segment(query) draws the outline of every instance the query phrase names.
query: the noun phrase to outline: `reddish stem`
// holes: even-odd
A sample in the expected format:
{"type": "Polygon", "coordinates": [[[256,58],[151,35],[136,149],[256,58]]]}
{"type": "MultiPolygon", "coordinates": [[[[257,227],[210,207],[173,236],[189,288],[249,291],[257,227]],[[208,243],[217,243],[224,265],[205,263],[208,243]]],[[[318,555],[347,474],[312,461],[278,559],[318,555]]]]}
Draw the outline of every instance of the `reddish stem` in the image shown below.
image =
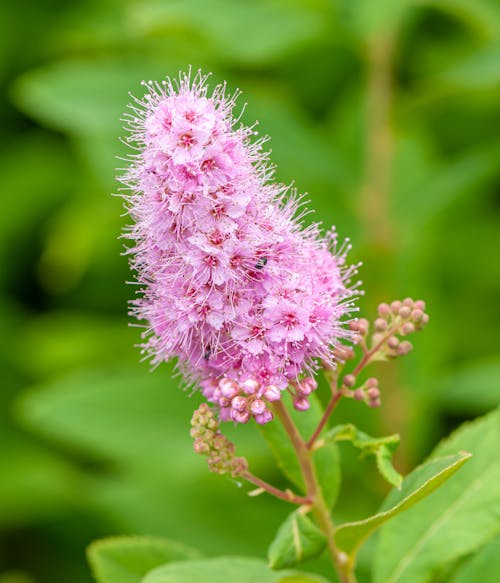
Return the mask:
{"type": "Polygon", "coordinates": [[[284,491],[277,488],[254,475],[251,472],[247,471],[240,475],[241,477],[274,496],[284,501],[299,505],[311,505],[311,499],[306,497],[302,497],[295,494],[291,490],[284,491]]]}

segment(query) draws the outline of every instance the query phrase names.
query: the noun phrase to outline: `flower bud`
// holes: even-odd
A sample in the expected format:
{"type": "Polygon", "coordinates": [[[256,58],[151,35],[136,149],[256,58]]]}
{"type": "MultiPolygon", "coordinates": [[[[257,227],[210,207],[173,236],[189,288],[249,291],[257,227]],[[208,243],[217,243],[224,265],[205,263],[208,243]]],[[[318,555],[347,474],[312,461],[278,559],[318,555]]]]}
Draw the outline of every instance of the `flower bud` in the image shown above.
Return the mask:
{"type": "Polygon", "coordinates": [[[390,306],[391,311],[394,315],[398,315],[399,311],[400,310],[402,306],[402,302],[398,300],[396,300],[392,302],[390,306]]]}
{"type": "Polygon", "coordinates": [[[367,379],[365,383],[366,387],[370,388],[379,386],[378,385],[378,379],[375,377],[371,377],[367,379]]]}
{"type": "Polygon", "coordinates": [[[369,323],[367,319],[363,318],[361,318],[358,322],[358,328],[359,332],[361,335],[365,335],[368,333],[369,327],[369,323]]]}
{"type": "Polygon", "coordinates": [[[254,415],[259,415],[263,414],[266,409],[266,404],[261,399],[257,399],[252,402],[252,403],[250,407],[251,413],[254,415]]]}
{"type": "Polygon", "coordinates": [[[380,407],[381,405],[381,400],[379,399],[373,399],[375,400],[370,400],[368,403],[369,407],[374,408],[380,407]]]}
{"type": "Polygon", "coordinates": [[[383,332],[387,329],[388,325],[387,321],[385,319],[381,318],[377,318],[374,323],[374,327],[377,333],[378,332],[383,332]]]}
{"type": "Polygon", "coordinates": [[[397,351],[398,355],[403,356],[407,354],[413,349],[413,345],[408,341],[404,341],[398,346],[397,351]]]}
{"type": "Polygon", "coordinates": [[[343,383],[346,387],[351,388],[353,387],[356,381],[356,377],[352,374],[347,374],[349,375],[345,375],[343,379],[343,383]]]}
{"type": "Polygon", "coordinates": [[[237,383],[233,380],[225,377],[219,381],[219,387],[221,394],[229,399],[231,399],[236,396],[239,392],[239,388],[237,383]]]}
{"type": "Polygon", "coordinates": [[[367,389],[367,394],[370,399],[374,399],[379,397],[380,395],[380,391],[378,388],[374,387],[367,389]]]}
{"type": "Polygon", "coordinates": [[[269,422],[273,419],[273,415],[272,412],[267,409],[261,414],[255,416],[255,420],[258,424],[263,425],[269,422]]]}
{"type": "Polygon", "coordinates": [[[408,297],[403,300],[403,305],[411,308],[414,306],[414,302],[412,298],[408,297]]]}
{"type": "Polygon", "coordinates": [[[363,401],[365,397],[365,394],[363,389],[357,389],[352,393],[355,399],[359,401],[363,401]]]}
{"type": "Polygon", "coordinates": [[[280,400],[281,396],[281,392],[280,390],[277,386],[273,385],[269,385],[265,387],[264,391],[263,396],[267,401],[272,402],[280,400]]]}
{"type": "Polygon", "coordinates": [[[404,335],[408,335],[413,333],[414,331],[415,333],[415,327],[413,323],[409,322],[405,322],[401,328],[401,334],[404,335]]]}
{"type": "Polygon", "coordinates": [[[411,313],[411,308],[406,305],[404,305],[399,311],[399,316],[403,319],[407,319],[410,317],[411,313]]]}
{"type": "Polygon", "coordinates": [[[378,307],[378,312],[381,318],[387,318],[389,315],[391,310],[390,306],[386,303],[380,303],[378,307]]]}
{"type": "Polygon", "coordinates": [[[250,413],[246,410],[242,411],[235,410],[233,407],[231,414],[232,419],[237,422],[243,424],[247,423],[250,417],[250,413]]]}
{"type": "Polygon", "coordinates": [[[424,314],[424,312],[423,311],[419,309],[416,309],[412,311],[411,316],[412,320],[417,323],[422,321],[424,314]]]}
{"type": "Polygon", "coordinates": [[[232,408],[237,411],[242,412],[246,410],[247,408],[247,401],[244,397],[240,396],[237,396],[232,399],[231,404],[232,408]]]}
{"type": "Polygon", "coordinates": [[[252,378],[248,378],[240,384],[242,389],[245,393],[250,395],[255,393],[259,388],[259,384],[256,380],[252,378]]]}
{"type": "Polygon", "coordinates": [[[422,300],[417,300],[414,304],[414,308],[417,309],[424,311],[425,311],[426,305],[424,301],[422,300]]]}
{"type": "Polygon", "coordinates": [[[392,336],[388,339],[387,343],[388,347],[392,349],[396,349],[399,345],[399,340],[396,336],[392,336]]]}
{"type": "Polygon", "coordinates": [[[309,409],[310,405],[309,401],[305,398],[299,398],[294,400],[293,404],[295,409],[301,411],[305,411],[309,409]]]}

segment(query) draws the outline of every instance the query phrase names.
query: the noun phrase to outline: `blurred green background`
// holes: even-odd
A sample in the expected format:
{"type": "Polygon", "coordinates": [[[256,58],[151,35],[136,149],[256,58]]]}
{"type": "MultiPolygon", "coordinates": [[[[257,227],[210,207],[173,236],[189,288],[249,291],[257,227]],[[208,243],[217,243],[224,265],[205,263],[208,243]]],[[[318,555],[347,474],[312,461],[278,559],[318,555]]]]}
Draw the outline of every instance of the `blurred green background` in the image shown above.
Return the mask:
{"type": "MultiPolygon", "coordinates": [[[[191,64],[244,91],[245,121],[259,120],[262,134],[269,134],[279,179],[307,192],[317,219],[353,240],[352,262],[363,260],[361,275],[366,293],[359,304],[369,317],[379,301],[411,296],[427,300],[431,322],[411,355],[395,366],[379,368],[385,406],[375,413],[342,403],[336,419],[353,421],[374,434],[401,432],[403,441],[396,464],[402,471],[412,468],[451,428],[496,406],[500,396],[500,357],[497,342],[500,314],[500,2],[496,0],[110,0],[102,1],[20,0],[0,3],[1,158],[0,163],[0,323],[0,583],[90,583],[83,549],[93,539],[115,533],[159,534],[196,546],[208,555],[239,554],[262,556],[288,506],[265,497],[250,500],[232,481],[207,473],[203,460],[192,454],[188,424],[198,397],[182,394],[166,365],[151,373],[133,345],[139,341],[138,329],[128,328],[127,301],[135,291],[123,282],[131,278],[118,236],[125,223],[114,177],[122,153],[120,118],[129,100],[128,91],[141,96],[140,80],[174,75],[191,64]]],[[[359,518],[376,508],[386,490],[369,462],[361,462],[347,445],[342,451],[346,470],[337,519],[359,518]]],[[[269,453],[254,428],[238,428],[236,439],[258,473],[280,484],[269,453]]],[[[365,582],[370,545],[361,557],[360,579],[365,582]]],[[[306,567],[323,571],[321,560],[306,567]]]]}

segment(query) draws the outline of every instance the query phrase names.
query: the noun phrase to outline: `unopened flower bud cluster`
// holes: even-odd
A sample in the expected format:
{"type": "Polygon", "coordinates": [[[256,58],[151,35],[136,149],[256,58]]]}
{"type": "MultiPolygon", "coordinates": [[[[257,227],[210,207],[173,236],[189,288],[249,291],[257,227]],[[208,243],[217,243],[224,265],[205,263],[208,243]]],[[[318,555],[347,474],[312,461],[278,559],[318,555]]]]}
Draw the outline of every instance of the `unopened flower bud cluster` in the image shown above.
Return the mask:
{"type": "Polygon", "coordinates": [[[224,474],[228,473],[234,477],[242,474],[249,468],[245,458],[235,456],[235,447],[219,430],[219,423],[210,407],[204,402],[194,413],[191,422],[191,435],[194,440],[194,451],[199,454],[204,455],[208,457],[207,463],[210,471],[220,474],[224,474]]]}

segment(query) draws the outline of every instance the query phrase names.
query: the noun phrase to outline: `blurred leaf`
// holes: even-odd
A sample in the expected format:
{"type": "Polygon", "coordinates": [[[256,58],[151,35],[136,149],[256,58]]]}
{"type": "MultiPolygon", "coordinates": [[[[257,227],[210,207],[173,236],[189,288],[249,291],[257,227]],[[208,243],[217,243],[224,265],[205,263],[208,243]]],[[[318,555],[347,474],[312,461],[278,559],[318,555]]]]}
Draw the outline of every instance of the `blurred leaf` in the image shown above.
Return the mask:
{"type": "Polygon", "coordinates": [[[88,559],[91,565],[93,573],[98,583],[139,583],[145,574],[154,568],[169,562],[200,558],[200,553],[177,542],[159,538],[149,537],[116,537],[95,541],[89,546],[87,551],[88,559]]]}
{"type": "MultiPolygon", "coordinates": [[[[457,89],[468,90],[474,90],[497,89],[500,87],[500,45],[492,45],[479,50],[464,59],[458,64],[442,72],[434,82],[438,84],[457,89]]],[[[500,9],[498,13],[500,16],[500,9]]]]}
{"type": "Polygon", "coordinates": [[[5,478],[0,481],[0,525],[11,527],[39,522],[50,517],[57,516],[68,512],[81,494],[82,478],[76,470],[56,456],[45,451],[41,447],[31,445],[24,440],[16,439],[13,434],[3,434],[0,449],[0,474],[5,478]]]}
{"type": "Polygon", "coordinates": [[[324,579],[315,575],[310,575],[306,573],[294,573],[284,574],[269,570],[265,563],[256,559],[249,559],[237,557],[221,557],[200,561],[192,561],[180,563],[174,563],[155,569],[143,578],[141,583],[190,583],[201,580],[206,583],[249,583],[327,583],[324,579]]]}
{"type": "Polygon", "coordinates": [[[473,556],[459,569],[458,573],[453,576],[452,583],[497,583],[500,570],[500,538],[496,538],[493,542],[485,546],[482,550],[474,552],[473,556]]]}
{"type": "Polygon", "coordinates": [[[0,583],[35,583],[33,578],[29,574],[18,571],[11,571],[0,574],[0,583]]]}
{"type": "Polygon", "coordinates": [[[495,1],[485,0],[475,0],[472,3],[468,0],[418,0],[419,4],[426,6],[434,7],[446,12],[462,21],[467,26],[475,30],[483,36],[495,38],[500,32],[500,12],[495,1]]]}
{"type": "Polygon", "coordinates": [[[384,478],[391,484],[399,488],[402,482],[403,478],[395,469],[392,464],[392,456],[400,441],[399,435],[397,434],[379,438],[374,438],[361,431],[354,424],[343,424],[330,429],[324,436],[323,441],[327,442],[334,441],[350,441],[356,448],[361,450],[362,455],[373,455],[376,460],[378,469],[384,478]]]}
{"type": "Polygon", "coordinates": [[[118,369],[87,371],[72,374],[26,392],[18,403],[17,410],[23,422],[44,435],[114,461],[168,467],[168,458],[178,458],[189,465],[198,462],[191,452],[191,444],[187,436],[190,418],[194,404],[178,387],[178,382],[171,380],[169,369],[157,370],[154,374],[123,366],[118,369]]]}
{"type": "Polygon", "coordinates": [[[330,5],[324,0],[316,0],[312,2],[305,0],[298,0],[292,3],[279,0],[255,0],[251,2],[234,2],[230,0],[212,0],[209,4],[203,0],[172,0],[167,3],[156,0],[135,3],[131,15],[131,19],[137,32],[143,35],[167,35],[173,31],[183,29],[192,36],[194,42],[200,45],[200,49],[212,52],[221,60],[251,65],[261,64],[280,57],[297,47],[320,36],[325,31],[330,5]]]}
{"type": "Polygon", "coordinates": [[[500,361],[487,361],[483,361],[465,363],[462,367],[455,368],[452,373],[437,378],[435,383],[432,387],[432,393],[437,402],[448,411],[471,414],[472,413],[483,413],[499,405],[500,399],[500,361]]]}
{"type": "MultiPolygon", "coordinates": [[[[275,420],[259,428],[277,461],[278,465],[286,477],[295,485],[305,492],[300,466],[294,449],[285,430],[279,421],[275,420]]],[[[340,486],[340,468],[338,451],[335,444],[331,443],[314,453],[313,458],[319,483],[321,484],[326,501],[329,506],[333,506],[338,494],[340,486]]],[[[317,398],[310,397],[311,408],[305,413],[296,411],[289,407],[293,419],[302,436],[306,441],[312,435],[322,416],[322,408],[317,398]]]]}
{"type": "Polygon", "coordinates": [[[348,4],[351,11],[352,9],[353,27],[365,40],[370,37],[380,35],[386,35],[394,32],[400,25],[402,20],[406,13],[414,4],[414,0],[378,0],[375,2],[372,0],[356,0],[348,4]]]}
{"type": "Polygon", "coordinates": [[[430,461],[415,470],[404,478],[401,489],[392,490],[391,496],[382,508],[382,511],[364,520],[342,524],[335,529],[335,540],[339,548],[348,554],[354,556],[365,539],[386,522],[409,508],[431,494],[452,476],[470,458],[470,454],[462,453],[430,461]]]}
{"type": "Polygon", "coordinates": [[[394,164],[393,197],[395,214],[407,233],[407,239],[414,241],[413,233],[417,230],[421,231],[428,222],[435,218],[437,214],[448,208],[461,197],[467,194],[476,196],[478,189],[496,174],[498,157],[500,153],[500,147],[498,143],[484,145],[454,156],[452,160],[439,163],[434,160],[429,151],[429,146],[422,134],[413,133],[398,141],[394,164]]]}
{"type": "MultiPolygon", "coordinates": [[[[381,530],[377,550],[375,554],[374,583],[426,583],[440,568],[473,551],[490,540],[500,532],[500,493],[498,486],[500,479],[500,459],[497,454],[500,435],[500,409],[473,422],[465,424],[437,447],[427,465],[439,463],[435,458],[465,448],[473,453],[471,461],[445,486],[416,508],[393,520],[381,530]]],[[[397,493],[392,492],[383,507],[392,504],[397,493]]]]}
{"type": "Polygon", "coordinates": [[[99,364],[122,363],[126,360],[139,355],[133,345],[137,338],[137,332],[127,327],[126,314],[120,318],[98,315],[93,311],[81,312],[65,310],[53,311],[30,318],[24,325],[20,325],[14,339],[16,359],[30,375],[39,378],[60,375],[72,370],[99,364]]]}
{"type": "Polygon", "coordinates": [[[291,513],[280,527],[277,532],[274,539],[269,548],[268,553],[269,566],[273,569],[282,569],[294,566],[305,560],[317,557],[321,554],[326,545],[326,537],[316,525],[300,509],[291,513]]]}

